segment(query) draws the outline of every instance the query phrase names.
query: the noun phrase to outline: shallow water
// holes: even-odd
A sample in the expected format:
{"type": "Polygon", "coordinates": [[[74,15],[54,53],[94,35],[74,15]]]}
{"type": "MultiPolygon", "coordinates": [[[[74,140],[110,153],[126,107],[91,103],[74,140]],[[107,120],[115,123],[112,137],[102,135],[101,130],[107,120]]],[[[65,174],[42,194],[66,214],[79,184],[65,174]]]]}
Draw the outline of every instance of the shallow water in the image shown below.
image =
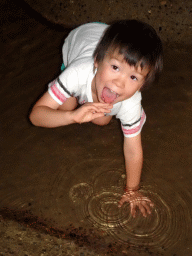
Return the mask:
{"type": "Polygon", "coordinates": [[[123,255],[179,255],[192,256],[192,211],[192,195],[191,191],[192,179],[192,153],[191,149],[192,105],[192,72],[192,46],[173,44],[165,45],[165,64],[164,71],[158,85],[143,93],[143,105],[148,118],[142,133],[144,152],[144,163],[142,177],[142,191],[152,199],[155,204],[151,216],[144,218],[139,214],[134,220],[130,215],[128,204],[119,209],[116,205],[121,196],[125,182],[125,172],[122,147],[123,138],[119,122],[114,119],[107,127],[98,127],[91,124],[75,125],[53,129],[45,129],[32,126],[28,120],[28,112],[34,102],[46,88],[47,83],[58,75],[61,62],[61,47],[67,31],[51,27],[32,18],[18,9],[20,16],[4,20],[3,31],[3,45],[1,57],[1,108],[1,159],[0,204],[2,214],[9,209],[14,211],[18,221],[25,212],[30,213],[28,217],[29,221],[35,216],[43,221],[56,230],[63,231],[66,237],[70,237],[78,243],[80,235],[84,244],[101,255],[105,253],[123,255]]]}

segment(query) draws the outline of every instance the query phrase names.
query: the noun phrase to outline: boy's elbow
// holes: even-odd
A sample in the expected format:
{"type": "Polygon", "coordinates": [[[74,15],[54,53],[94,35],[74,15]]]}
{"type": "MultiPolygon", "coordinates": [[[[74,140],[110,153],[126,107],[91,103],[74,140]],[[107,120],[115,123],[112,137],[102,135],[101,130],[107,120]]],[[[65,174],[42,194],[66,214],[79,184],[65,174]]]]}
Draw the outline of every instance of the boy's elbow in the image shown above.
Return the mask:
{"type": "Polygon", "coordinates": [[[29,115],[29,119],[31,123],[35,126],[39,126],[37,121],[36,112],[33,108],[31,112],[29,115]]]}
{"type": "Polygon", "coordinates": [[[31,112],[29,115],[29,119],[31,123],[35,126],[37,126],[34,120],[33,115],[31,112]]]}

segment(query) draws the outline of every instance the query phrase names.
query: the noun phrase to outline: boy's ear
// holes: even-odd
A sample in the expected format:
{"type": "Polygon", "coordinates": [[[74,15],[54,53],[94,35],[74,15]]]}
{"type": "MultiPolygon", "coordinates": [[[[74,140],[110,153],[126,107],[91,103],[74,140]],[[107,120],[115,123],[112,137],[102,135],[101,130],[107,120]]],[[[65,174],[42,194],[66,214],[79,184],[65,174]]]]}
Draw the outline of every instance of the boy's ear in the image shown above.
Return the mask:
{"type": "Polygon", "coordinates": [[[97,68],[98,65],[97,64],[96,58],[94,58],[94,68],[97,68]]]}
{"type": "Polygon", "coordinates": [[[98,63],[97,65],[96,56],[94,59],[93,71],[94,75],[97,71],[98,63]]]}
{"type": "Polygon", "coordinates": [[[94,68],[98,68],[98,62],[96,60],[97,55],[96,57],[95,55],[94,60],[94,68]]]}

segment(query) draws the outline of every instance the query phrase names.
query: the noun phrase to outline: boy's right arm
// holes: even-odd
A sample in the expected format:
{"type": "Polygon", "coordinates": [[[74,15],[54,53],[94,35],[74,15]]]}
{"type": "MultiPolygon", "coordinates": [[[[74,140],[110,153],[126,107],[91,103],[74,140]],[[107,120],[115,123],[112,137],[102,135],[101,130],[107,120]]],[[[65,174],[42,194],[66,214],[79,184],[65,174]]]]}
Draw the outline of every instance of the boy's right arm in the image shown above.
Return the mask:
{"type": "Polygon", "coordinates": [[[96,118],[101,117],[105,115],[105,113],[109,113],[111,108],[112,108],[112,105],[104,103],[87,103],[83,105],[79,108],[75,110],[70,110],[65,111],[61,110],[58,109],[60,105],[52,98],[48,92],[46,92],[36,103],[33,108],[30,114],[29,118],[32,123],[36,126],[51,128],[68,125],[74,123],[78,123],[89,122],[96,118]]]}

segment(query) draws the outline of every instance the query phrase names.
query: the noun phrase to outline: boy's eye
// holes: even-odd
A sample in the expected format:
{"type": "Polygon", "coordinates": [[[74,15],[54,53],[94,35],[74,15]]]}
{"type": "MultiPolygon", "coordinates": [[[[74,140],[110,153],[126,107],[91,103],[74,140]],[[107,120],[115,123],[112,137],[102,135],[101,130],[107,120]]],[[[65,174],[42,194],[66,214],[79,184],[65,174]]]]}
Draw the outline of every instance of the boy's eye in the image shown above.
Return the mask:
{"type": "Polygon", "coordinates": [[[112,65],[112,67],[114,70],[118,70],[118,67],[114,65],[112,65]]]}
{"type": "Polygon", "coordinates": [[[138,79],[133,75],[129,77],[131,78],[131,79],[135,81],[138,79]]]}

